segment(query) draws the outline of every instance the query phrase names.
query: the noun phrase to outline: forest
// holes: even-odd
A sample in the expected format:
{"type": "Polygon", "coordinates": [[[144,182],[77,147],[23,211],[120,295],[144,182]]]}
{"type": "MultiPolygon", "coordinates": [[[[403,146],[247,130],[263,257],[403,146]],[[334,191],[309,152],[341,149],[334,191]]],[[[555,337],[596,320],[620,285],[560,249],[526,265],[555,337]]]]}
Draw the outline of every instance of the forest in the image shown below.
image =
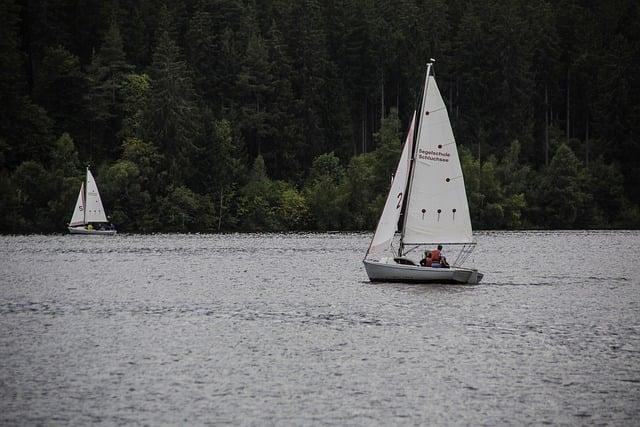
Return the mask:
{"type": "Polygon", "coordinates": [[[376,226],[420,91],[429,58],[435,58],[435,75],[447,105],[461,157],[473,225],[477,229],[603,229],[640,227],[640,2],[633,0],[188,0],[181,2],[141,0],[1,0],[0,9],[0,233],[64,233],[88,165],[96,178],[107,213],[120,232],[184,232],[372,230],[376,226]]]}

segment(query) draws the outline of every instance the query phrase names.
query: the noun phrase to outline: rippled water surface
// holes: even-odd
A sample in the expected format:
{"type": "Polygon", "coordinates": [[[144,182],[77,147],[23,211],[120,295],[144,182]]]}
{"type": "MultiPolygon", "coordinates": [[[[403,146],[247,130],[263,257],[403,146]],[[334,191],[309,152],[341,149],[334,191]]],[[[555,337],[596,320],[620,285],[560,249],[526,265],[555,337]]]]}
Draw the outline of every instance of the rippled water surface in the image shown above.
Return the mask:
{"type": "Polygon", "coordinates": [[[478,247],[472,261],[486,276],[480,286],[369,284],[361,260],[370,238],[367,234],[295,235],[228,235],[0,236],[0,424],[85,425],[96,421],[109,424],[394,425],[594,424],[637,425],[640,411],[640,233],[634,232],[477,233],[478,247]]]}

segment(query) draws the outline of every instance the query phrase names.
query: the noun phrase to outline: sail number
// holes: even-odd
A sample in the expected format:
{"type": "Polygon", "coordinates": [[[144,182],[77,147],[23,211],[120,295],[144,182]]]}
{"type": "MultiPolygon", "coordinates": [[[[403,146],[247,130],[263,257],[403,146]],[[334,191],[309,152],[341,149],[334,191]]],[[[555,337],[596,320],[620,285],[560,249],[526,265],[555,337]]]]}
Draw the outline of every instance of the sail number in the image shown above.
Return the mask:
{"type": "Polygon", "coordinates": [[[402,198],[403,194],[401,191],[400,194],[399,192],[397,196],[398,202],[396,208],[397,209],[399,209],[401,206],[402,198]]]}

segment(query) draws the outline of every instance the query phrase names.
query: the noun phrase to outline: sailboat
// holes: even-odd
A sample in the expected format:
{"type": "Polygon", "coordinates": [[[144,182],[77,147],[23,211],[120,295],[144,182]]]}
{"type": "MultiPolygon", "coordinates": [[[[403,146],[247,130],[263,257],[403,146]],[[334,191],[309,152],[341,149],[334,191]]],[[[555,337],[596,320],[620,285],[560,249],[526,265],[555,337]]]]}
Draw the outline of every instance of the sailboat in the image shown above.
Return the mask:
{"type": "Polygon", "coordinates": [[[111,227],[105,227],[101,224],[108,224],[109,222],[106,216],[95,179],[87,166],[86,173],[86,179],[81,185],[77,201],[73,213],[71,221],[68,226],[68,229],[71,234],[111,235],[116,234],[116,230],[111,227]],[[96,224],[97,228],[92,225],[96,224]]]}
{"type": "Polygon", "coordinates": [[[432,283],[457,283],[474,284],[480,282],[483,276],[477,269],[463,268],[463,264],[475,248],[463,176],[456,145],[446,107],[432,72],[433,60],[428,62],[420,109],[413,117],[389,193],[375,232],[363,261],[367,274],[371,281],[432,283]],[[410,258],[421,248],[444,245],[448,250],[456,248],[457,257],[448,268],[423,267],[410,258]],[[394,238],[399,227],[400,237],[397,253],[393,247],[394,238]]]}

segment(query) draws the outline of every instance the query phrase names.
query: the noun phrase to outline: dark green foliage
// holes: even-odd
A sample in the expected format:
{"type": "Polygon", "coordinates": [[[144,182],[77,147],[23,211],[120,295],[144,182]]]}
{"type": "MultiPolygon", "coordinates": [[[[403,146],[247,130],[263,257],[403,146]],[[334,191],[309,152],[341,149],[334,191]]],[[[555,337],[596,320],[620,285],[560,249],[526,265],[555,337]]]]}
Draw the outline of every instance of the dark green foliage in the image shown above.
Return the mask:
{"type": "Polygon", "coordinates": [[[66,132],[55,142],[52,157],[52,170],[56,176],[65,177],[72,177],[77,175],[79,170],[81,170],[77,151],[73,140],[66,132]]]}
{"type": "Polygon", "coordinates": [[[584,191],[585,177],[579,161],[569,147],[562,144],[557,150],[549,166],[540,179],[535,197],[536,204],[539,208],[540,219],[544,221],[554,228],[571,228],[578,219],[578,214],[582,212],[589,200],[589,194],[584,191]]]}
{"type": "Polygon", "coordinates": [[[280,189],[278,183],[272,182],[267,176],[263,157],[259,156],[255,159],[249,180],[245,186],[240,190],[238,213],[240,228],[249,231],[261,231],[278,230],[280,226],[277,209],[280,198],[280,189]]]}
{"type": "Polygon", "coordinates": [[[377,169],[374,174],[374,193],[379,194],[386,193],[392,176],[395,172],[400,155],[403,142],[399,139],[403,133],[399,126],[401,126],[397,110],[392,108],[390,113],[382,122],[380,131],[373,136],[377,147],[374,153],[376,158],[377,169]]]}
{"type": "Polygon", "coordinates": [[[375,227],[399,157],[409,122],[420,96],[427,60],[436,58],[435,72],[457,139],[473,224],[477,228],[639,228],[640,222],[640,3],[632,0],[601,2],[575,1],[473,0],[265,0],[192,0],[185,2],[138,0],[71,2],[64,0],[6,1],[0,7],[0,233],[62,231],[69,219],[86,164],[92,165],[107,211],[122,232],[181,231],[361,230],[375,227]]]}
{"type": "Polygon", "coordinates": [[[301,193],[291,186],[285,186],[285,189],[282,191],[281,196],[280,204],[278,208],[278,216],[285,230],[292,230],[296,231],[301,230],[306,230],[310,226],[309,221],[309,209],[307,201],[301,193]]]}
{"type": "Polygon", "coordinates": [[[122,98],[122,109],[123,113],[122,126],[118,135],[121,138],[126,139],[132,137],[141,138],[144,132],[144,115],[149,97],[150,79],[147,74],[138,74],[132,73],[127,75],[122,83],[120,90],[122,98]]]}
{"type": "Polygon", "coordinates": [[[309,179],[305,189],[305,196],[308,201],[311,217],[313,222],[319,230],[334,230],[344,228],[346,225],[344,207],[344,198],[342,192],[342,187],[344,179],[344,170],[339,160],[333,153],[328,153],[317,157],[314,161],[309,175],[309,179]]]}
{"type": "Polygon", "coordinates": [[[32,232],[40,230],[50,232],[55,230],[53,219],[48,211],[48,205],[53,199],[56,188],[52,179],[51,173],[44,168],[41,164],[35,161],[25,161],[13,172],[12,179],[17,195],[17,211],[13,214],[24,219],[24,229],[19,231],[25,231],[32,232]]]}
{"type": "Polygon", "coordinates": [[[162,15],[166,21],[163,26],[158,29],[159,33],[150,70],[151,80],[150,94],[145,116],[145,137],[156,144],[161,152],[165,153],[166,167],[174,179],[180,183],[189,177],[190,172],[191,160],[199,154],[195,141],[200,131],[201,118],[196,103],[196,97],[190,73],[186,63],[182,60],[180,50],[171,35],[169,18],[165,9],[162,15]]]}
{"type": "Polygon", "coordinates": [[[158,205],[161,223],[161,227],[169,231],[183,231],[191,232],[196,231],[211,232],[215,230],[214,209],[212,201],[205,196],[198,195],[187,188],[183,186],[170,188],[168,195],[158,200],[158,205]]]}
{"type": "Polygon", "coordinates": [[[112,220],[122,231],[141,231],[148,232],[156,230],[161,227],[160,211],[158,209],[159,199],[165,195],[168,184],[168,173],[162,169],[163,157],[153,145],[136,138],[128,138],[123,145],[121,159],[116,162],[104,171],[104,178],[101,182],[102,194],[107,208],[111,212],[112,220]]]}
{"type": "Polygon", "coordinates": [[[100,50],[93,56],[92,61],[88,69],[89,90],[86,96],[87,108],[89,112],[91,125],[90,140],[90,156],[99,161],[105,157],[112,158],[116,155],[119,147],[117,137],[122,126],[123,113],[123,90],[128,74],[134,69],[126,60],[119,28],[115,20],[110,26],[100,50]]]}
{"type": "Polygon", "coordinates": [[[71,53],[65,48],[61,46],[45,48],[44,57],[35,77],[33,93],[36,101],[47,110],[54,123],[55,134],[69,132],[76,138],[88,136],[86,126],[87,117],[84,97],[87,90],[87,78],[82,71],[79,58],[71,53]]]}

